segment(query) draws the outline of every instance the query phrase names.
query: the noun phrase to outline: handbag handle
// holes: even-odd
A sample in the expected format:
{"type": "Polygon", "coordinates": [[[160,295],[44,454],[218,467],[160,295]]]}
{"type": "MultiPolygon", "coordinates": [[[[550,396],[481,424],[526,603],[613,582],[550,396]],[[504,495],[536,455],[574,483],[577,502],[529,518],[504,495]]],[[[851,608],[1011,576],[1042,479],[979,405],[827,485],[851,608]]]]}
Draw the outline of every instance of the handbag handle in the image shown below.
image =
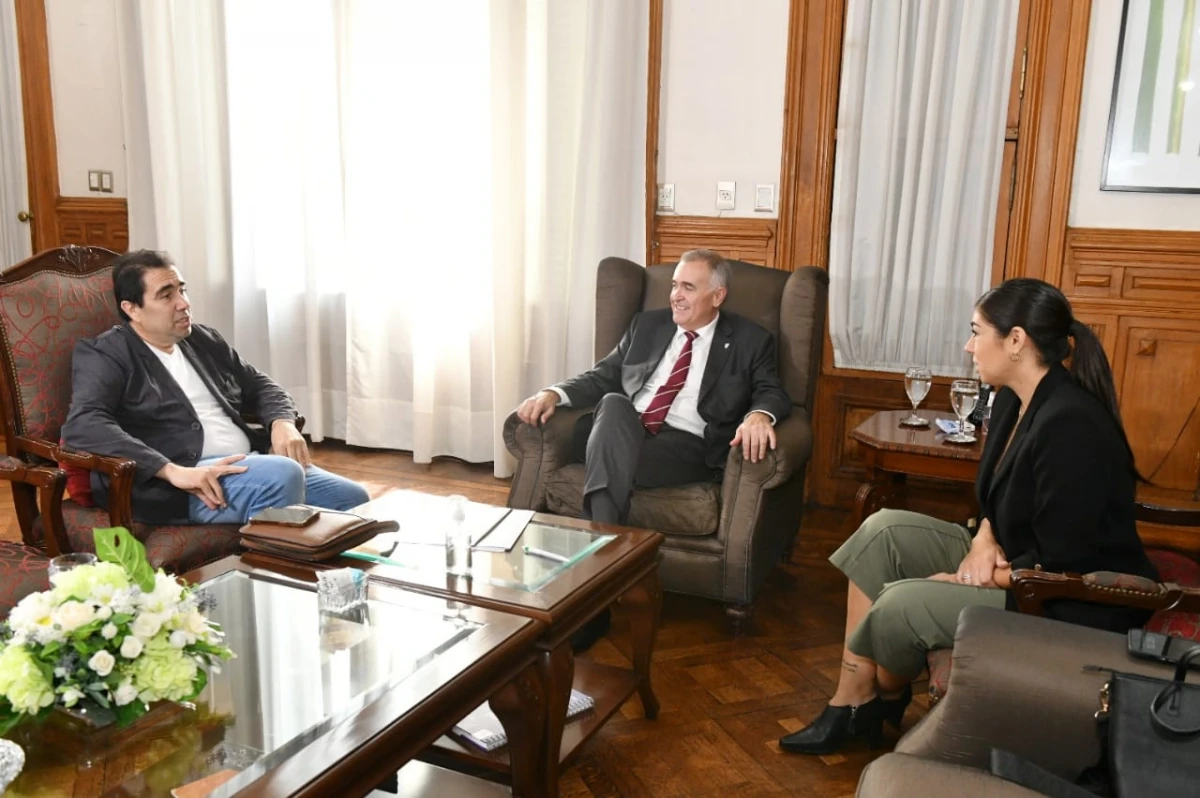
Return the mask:
{"type": "Polygon", "coordinates": [[[1200,660],[1200,646],[1195,646],[1183,655],[1178,661],[1173,681],[1169,682],[1158,694],[1153,701],[1150,710],[1152,722],[1162,730],[1175,735],[1188,736],[1200,733],[1200,724],[1191,727],[1177,726],[1160,716],[1160,711],[1174,695],[1181,694],[1189,665],[1196,660],[1200,660]]]}

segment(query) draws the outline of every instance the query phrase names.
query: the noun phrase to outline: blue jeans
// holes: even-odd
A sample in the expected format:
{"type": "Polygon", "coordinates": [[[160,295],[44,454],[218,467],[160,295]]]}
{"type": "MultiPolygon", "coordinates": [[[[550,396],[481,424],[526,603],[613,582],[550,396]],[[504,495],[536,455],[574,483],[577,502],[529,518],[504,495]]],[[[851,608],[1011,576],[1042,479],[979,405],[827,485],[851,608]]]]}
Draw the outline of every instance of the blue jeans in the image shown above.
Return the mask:
{"type": "MultiPolygon", "coordinates": [[[[333,510],[346,510],[369,501],[367,491],[358,483],[311,465],[306,468],[290,458],[276,455],[250,454],[236,465],[246,466],[246,471],[221,477],[220,482],[226,502],[224,507],[210,510],[195,494],[189,498],[189,517],[192,522],[203,524],[243,524],[259,510],[302,503],[333,510]]],[[[211,457],[199,461],[198,466],[210,465],[223,457],[211,457]]]]}

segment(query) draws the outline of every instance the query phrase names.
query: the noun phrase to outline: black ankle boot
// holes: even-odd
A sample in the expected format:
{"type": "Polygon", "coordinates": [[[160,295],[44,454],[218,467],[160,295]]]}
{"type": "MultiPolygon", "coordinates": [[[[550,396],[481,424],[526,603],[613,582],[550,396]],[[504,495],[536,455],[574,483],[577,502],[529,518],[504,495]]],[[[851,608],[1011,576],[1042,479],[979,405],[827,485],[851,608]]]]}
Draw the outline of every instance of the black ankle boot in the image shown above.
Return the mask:
{"type": "Polygon", "coordinates": [[[901,728],[902,719],[907,707],[911,703],[913,695],[911,685],[906,685],[900,696],[893,699],[886,699],[880,698],[881,708],[880,713],[883,719],[897,729],[901,728]]]}
{"type": "Polygon", "coordinates": [[[826,706],[821,715],[805,728],[780,739],[779,744],[781,749],[790,752],[812,754],[828,754],[837,751],[848,738],[865,736],[872,749],[882,746],[882,720],[880,699],[876,697],[864,704],[856,706],[826,706]]]}

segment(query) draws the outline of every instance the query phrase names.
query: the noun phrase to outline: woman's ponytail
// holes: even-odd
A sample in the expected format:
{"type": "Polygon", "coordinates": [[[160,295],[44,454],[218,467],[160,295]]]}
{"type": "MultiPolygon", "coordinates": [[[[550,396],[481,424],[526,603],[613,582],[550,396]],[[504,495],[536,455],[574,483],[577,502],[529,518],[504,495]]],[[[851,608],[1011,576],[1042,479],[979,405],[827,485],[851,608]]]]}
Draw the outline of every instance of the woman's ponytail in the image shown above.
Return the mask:
{"type": "MultiPolygon", "coordinates": [[[[1075,382],[1098,399],[1115,421],[1129,455],[1131,466],[1134,462],[1134,456],[1120,414],[1113,376],[1107,356],[1100,341],[1090,327],[1077,319],[1071,319],[1068,335],[1075,340],[1071,356],[1070,373],[1075,382]]],[[[1147,482],[1133,465],[1134,473],[1140,481],[1147,482]]]]}

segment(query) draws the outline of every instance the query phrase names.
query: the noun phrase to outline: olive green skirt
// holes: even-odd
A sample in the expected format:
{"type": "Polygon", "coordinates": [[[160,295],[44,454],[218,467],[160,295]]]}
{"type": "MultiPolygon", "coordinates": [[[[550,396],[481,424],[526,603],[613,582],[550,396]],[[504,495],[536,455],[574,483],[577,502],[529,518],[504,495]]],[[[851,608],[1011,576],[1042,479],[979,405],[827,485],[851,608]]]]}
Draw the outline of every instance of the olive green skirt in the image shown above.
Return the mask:
{"type": "Polygon", "coordinates": [[[954,573],[971,548],[971,536],[963,526],[908,511],[882,510],[872,516],[829,558],[874,604],[847,640],[847,648],[855,654],[867,658],[901,678],[910,680],[921,674],[929,650],[952,647],[959,615],[966,606],[981,605],[1004,609],[1008,591],[996,588],[981,588],[926,578],[936,573],[954,573]]]}

